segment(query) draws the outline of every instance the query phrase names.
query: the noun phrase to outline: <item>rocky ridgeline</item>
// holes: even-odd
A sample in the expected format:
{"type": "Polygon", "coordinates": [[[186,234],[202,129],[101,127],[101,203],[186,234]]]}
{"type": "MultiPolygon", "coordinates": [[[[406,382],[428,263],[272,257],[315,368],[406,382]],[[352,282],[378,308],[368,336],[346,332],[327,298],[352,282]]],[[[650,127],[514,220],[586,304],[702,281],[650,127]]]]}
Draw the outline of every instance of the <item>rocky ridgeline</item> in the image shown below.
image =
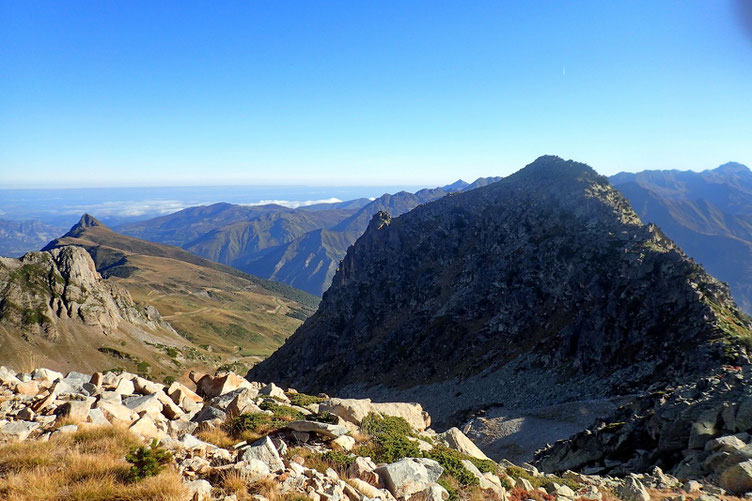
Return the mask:
{"type": "MultiPolygon", "coordinates": [[[[543,474],[531,465],[516,466],[508,462],[493,463],[456,427],[440,434],[430,429],[430,417],[416,403],[375,403],[365,400],[307,396],[269,384],[252,383],[232,373],[190,374],[197,391],[176,382],[166,386],[128,373],[62,374],[45,368],[18,374],[0,366],[0,441],[9,442],[28,440],[47,440],[91,426],[123,426],[146,441],[155,439],[172,453],[192,500],[222,499],[228,501],[239,498],[222,490],[220,478],[230,473],[237,475],[252,489],[258,482],[271,482],[282,496],[302,495],[283,499],[338,500],[447,500],[451,497],[463,499],[471,488],[475,499],[522,500],[530,498],[561,501],[612,499],[614,495],[624,499],[646,501],[656,492],[682,494],[686,491],[704,490],[707,500],[723,493],[722,489],[692,481],[682,486],[677,479],[655,469],[649,474],[629,476],[622,479],[566,472],[560,477],[543,474]],[[197,438],[208,432],[258,417],[288,417],[264,434],[221,447],[197,438]],[[392,447],[380,450],[391,455],[391,460],[379,463],[364,454],[374,432],[367,423],[388,423],[402,424],[411,455],[399,454],[392,447]]],[[[256,493],[250,499],[261,501],[268,498],[256,493]]]]}
{"type": "Polygon", "coordinates": [[[140,327],[153,329],[160,328],[172,330],[153,306],[139,307],[133,300],[127,290],[115,284],[102,280],[90,255],[81,247],[68,246],[40,252],[31,252],[18,259],[0,257],[0,322],[4,325],[22,329],[25,334],[32,333],[56,340],[60,334],[58,320],[71,319],[106,332],[116,329],[120,324],[126,322],[140,327]]]}
{"type": "Polygon", "coordinates": [[[570,469],[591,473],[623,475],[632,472],[645,472],[656,466],[680,478],[705,479],[739,495],[752,491],[752,392],[752,366],[735,367],[727,366],[719,369],[717,373],[693,383],[653,392],[617,409],[613,415],[597,421],[593,426],[567,440],[561,441],[538,453],[535,464],[547,471],[560,471],[570,469]]]}

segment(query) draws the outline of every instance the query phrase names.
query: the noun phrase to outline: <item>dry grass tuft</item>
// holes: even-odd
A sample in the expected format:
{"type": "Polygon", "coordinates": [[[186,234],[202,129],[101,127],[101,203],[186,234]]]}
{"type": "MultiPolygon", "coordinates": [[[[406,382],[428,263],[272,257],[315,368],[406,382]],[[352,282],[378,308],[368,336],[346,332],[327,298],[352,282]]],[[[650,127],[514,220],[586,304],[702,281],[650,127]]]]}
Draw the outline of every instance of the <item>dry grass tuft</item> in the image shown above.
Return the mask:
{"type": "Polygon", "coordinates": [[[229,434],[224,427],[217,427],[208,429],[198,432],[196,435],[199,439],[223,448],[231,448],[240,441],[229,434]]]}
{"type": "Polygon", "coordinates": [[[236,495],[239,501],[243,501],[250,498],[248,491],[248,482],[240,472],[236,471],[228,471],[222,477],[222,486],[228,495],[236,495]]]}
{"type": "Polygon", "coordinates": [[[137,483],[130,483],[126,480],[130,466],[124,458],[131,448],[142,444],[140,440],[126,430],[113,427],[91,427],[66,435],[56,437],[46,442],[30,441],[0,446],[0,499],[20,501],[105,500],[134,501],[143,499],[160,500],[178,500],[187,493],[178,472],[169,471],[137,483]]]}

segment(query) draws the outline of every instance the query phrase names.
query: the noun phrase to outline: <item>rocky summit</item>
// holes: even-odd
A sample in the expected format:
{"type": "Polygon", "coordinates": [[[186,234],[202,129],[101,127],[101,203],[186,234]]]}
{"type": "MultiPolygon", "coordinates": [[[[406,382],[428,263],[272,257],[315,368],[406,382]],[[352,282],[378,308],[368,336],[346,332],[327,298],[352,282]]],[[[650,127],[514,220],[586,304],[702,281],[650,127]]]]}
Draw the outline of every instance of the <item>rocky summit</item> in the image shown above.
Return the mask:
{"type": "Polygon", "coordinates": [[[505,179],[472,191],[450,195],[393,219],[383,211],[374,217],[364,235],[349,250],[318,309],[275,354],[249,371],[250,380],[277,381],[305,390],[336,392],[343,395],[418,401],[442,424],[459,424],[470,415],[490,406],[512,409],[639,393],[651,386],[660,387],[690,379],[718,368],[725,361],[746,361],[751,323],[731,299],[728,287],[705,272],[655,226],[643,224],[624,197],[588,165],[546,155],[505,179]]]}
{"type": "MultiPolygon", "coordinates": [[[[703,494],[708,501],[718,500],[752,478],[745,470],[734,473],[728,490],[711,482],[683,481],[658,469],[621,478],[565,472],[560,475],[542,473],[533,465],[491,461],[456,427],[439,433],[430,427],[431,419],[418,403],[394,402],[386,403],[308,395],[270,383],[250,382],[231,372],[208,374],[192,373],[190,382],[165,385],[125,372],[62,373],[43,368],[21,373],[2,366],[0,373],[0,495],[5,499],[167,499],[183,501],[297,501],[446,501],[453,499],[512,501],[531,499],[550,501],[594,501],[620,499],[640,501],[703,494]]],[[[712,442],[720,450],[730,450],[739,440],[733,437],[712,442]]]]}

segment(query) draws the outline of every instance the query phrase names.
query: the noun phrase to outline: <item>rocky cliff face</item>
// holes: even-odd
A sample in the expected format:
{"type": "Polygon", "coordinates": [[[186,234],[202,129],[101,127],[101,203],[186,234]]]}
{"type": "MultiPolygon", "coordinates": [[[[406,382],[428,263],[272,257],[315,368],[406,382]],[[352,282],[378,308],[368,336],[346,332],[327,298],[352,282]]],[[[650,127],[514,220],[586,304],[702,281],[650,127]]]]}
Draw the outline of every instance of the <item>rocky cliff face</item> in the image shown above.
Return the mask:
{"type": "Polygon", "coordinates": [[[169,327],[154,307],[141,307],[135,304],[130,295],[124,288],[102,280],[89,254],[81,247],[67,246],[46,251],[28,253],[19,259],[0,258],[0,281],[3,285],[0,295],[0,323],[20,328],[25,332],[53,339],[58,336],[57,321],[65,318],[78,320],[88,326],[98,327],[105,331],[114,330],[123,321],[148,328],[169,327]]]}
{"type": "Polygon", "coordinates": [[[514,407],[638,392],[654,383],[666,383],[713,368],[724,358],[745,357],[744,343],[750,339],[749,322],[732,301],[727,288],[690,259],[655,227],[643,225],[624,197],[588,166],[556,157],[542,157],[515,174],[487,187],[449,196],[392,219],[385,213],[376,214],[365,234],[349,250],[317,312],[275,354],[248,373],[255,380],[277,380],[304,389],[410,398],[422,402],[439,420],[492,403],[514,407]]]}

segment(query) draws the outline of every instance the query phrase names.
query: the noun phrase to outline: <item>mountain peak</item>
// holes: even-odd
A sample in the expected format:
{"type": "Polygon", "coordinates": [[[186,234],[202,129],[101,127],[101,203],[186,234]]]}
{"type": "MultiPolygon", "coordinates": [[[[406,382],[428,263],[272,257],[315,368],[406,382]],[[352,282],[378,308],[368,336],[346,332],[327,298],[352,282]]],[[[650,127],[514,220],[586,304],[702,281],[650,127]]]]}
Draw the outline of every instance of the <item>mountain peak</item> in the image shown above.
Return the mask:
{"type": "Polygon", "coordinates": [[[600,177],[595,170],[586,164],[571,160],[567,160],[555,155],[542,155],[519,171],[514,175],[522,177],[533,177],[538,179],[551,181],[568,180],[576,180],[585,177],[597,178],[600,177]]]}
{"type": "Polygon", "coordinates": [[[87,213],[84,213],[81,217],[79,221],[74,225],[71,228],[63,237],[77,237],[81,235],[87,228],[98,227],[107,228],[104,224],[94,217],[87,213]]]}
{"type": "Polygon", "coordinates": [[[96,226],[105,226],[101,222],[94,217],[87,213],[84,213],[77,224],[73,227],[82,228],[86,228],[96,226]]]}
{"type": "Polygon", "coordinates": [[[727,174],[738,174],[749,173],[750,169],[746,166],[740,163],[736,162],[728,162],[721,165],[715,169],[713,169],[713,172],[727,174]]]}

